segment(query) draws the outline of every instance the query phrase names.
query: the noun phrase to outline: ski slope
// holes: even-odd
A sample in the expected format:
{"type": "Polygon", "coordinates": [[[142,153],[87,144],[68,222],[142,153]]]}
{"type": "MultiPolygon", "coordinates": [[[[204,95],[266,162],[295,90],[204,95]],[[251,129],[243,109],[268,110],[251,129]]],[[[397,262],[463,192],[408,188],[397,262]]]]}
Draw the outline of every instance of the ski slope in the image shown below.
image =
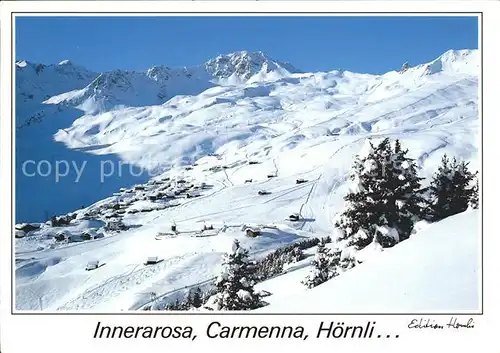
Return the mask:
{"type": "Polygon", "coordinates": [[[299,283],[309,274],[307,267],[262,283],[257,287],[275,294],[265,298],[270,305],[257,310],[262,312],[327,313],[427,313],[431,312],[476,313],[480,312],[481,295],[480,216],[479,211],[467,211],[431,225],[404,242],[368,259],[363,263],[331,280],[312,289],[307,289],[299,283]]]}
{"type": "Polygon", "coordinates": [[[144,73],[107,73],[105,83],[96,91],[94,76],[85,84],[73,83],[67,91],[55,90],[53,96],[39,103],[44,109],[38,122],[27,125],[20,122],[16,135],[16,222],[42,222],[49,215],[76,214],[68,227],[54,227],[41,223],[41,228],[16,239],[16,310],[82,310],[109,312],[139,309],[152,300],[152,295],[174,297],[193,285],[204,284],[219,273],[222,256],[236,237],[255,256],[263,256],[273,249],[304,238],[330,235],[334,232],[333,217],[342,209],[349,171],[354,157],[369,138],[398,138],[418,162],[422,176],[431,177],[444,154],[470,160],[470,170],[479,169],[478,152],[479,141],[478,94],[479,52],[472,50],[448,51],[429,63],[413,67],[403,73],[395,71],[380,75],[361,74],[342,71],[303,73],[288,64],[274,61],[263,54],[242,52],[216,58],[198,67],[185,70],[164,67],[144,73]],[[74,169],[56,183],[52,177],[26,177],[20,169],[26,159],[55,161],[65,159],[85,166],[78,182],[74,169]],[[53,236],[59,232],[78,237],[86,229],[101,234],[101,238],[69,243],[56,241],[53,236]],[[159,104],[157,94],[166,87],[162,79],[168,76],[170,83],[186,93],[166,98],[159,104]],[[106,222],[108,216],[120,219],[129,229],[118,233],[104,229],[98,222],[106,222]],[[100,180],[102,163],[124,164],[124,172],[100,180]],[[264,234],[256,238],[245,237],[242,225],[260,226],[264,234]],[[93,259],[105,264],[94,271],[85,271],[85,266],[93,259]],[[163,260],[155,265],[143,265],[148,256],[157,256],[163,260]],[[287,219],[291,213],[299,213],[304,221],[290,223],[287,219]],[[180,232],[174,236],[158,236],[169,231],[174,222],[180,232]],[[214,226],[213,234],[199,233],[205,224],[214,226]],[[142,169],[142,175],[132,173],[128,166],[142,169]],[[139,90],[146,96],[129,96],[139,90]]]}

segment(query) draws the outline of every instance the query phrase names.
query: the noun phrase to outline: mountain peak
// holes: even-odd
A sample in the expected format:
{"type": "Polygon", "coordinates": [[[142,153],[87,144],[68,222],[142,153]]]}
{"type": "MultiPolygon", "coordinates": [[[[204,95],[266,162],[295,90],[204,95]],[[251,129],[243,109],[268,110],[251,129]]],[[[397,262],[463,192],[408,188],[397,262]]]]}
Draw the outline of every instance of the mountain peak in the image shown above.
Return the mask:
{"type": "Polygon", "coordinates": [[[147,76],[156,81],[162,81],[167,80],[170,78],[171,74],[170,72],[171,70],[168,66],[164,65],[157,65],[159,66],[154,66],[148,69],[146,73],[147,76]]]}
{"type": "Polygon", "coordinates": [[[69,60],[64,60],[62,61],[57,65],[62,66],[68,65],[66,66],[72,65],[72,62],[69,60]]]}
{"type": "Polygon", "coordinates": [[[216,58],[210,60],[205,63],[205,70],[217,78],[227,78],[233,75],[240,77],[245,80],[262,71],[268,73],[272,71],[282,71],[284,70],[290,73],[300,72],[289,63],[275,60],[262,51],[256,51],[252,52],[244,50],[225,54],[218,55],[216,58]]]}
{"type": "Polygon", "coordinates": [[[17,62],[15,63],[17,67],[26,67],[28,64],[29,63],[25,60],[17,60],[19,61],[15,61],[17,62]]]}
{"type": "Polygon", "coordinates": [[[243,50],[241,51],[237,51],[225,54],[221,54],[216,57],[219,58],[228,57],[235,58],[239,58],[243,59],[244,58],[254,59],[261,58],[259,59],[274,61],[271,57],[264,52],[262,51],[251,51],[243,50]]]}
{"type": "Polygon", "coordinates": [[[476,49],[462,49],[460,50],[448,50],[437,58],[424,66],[425,70],[424,74],[427,75],[434,74],[440,72],[451,72],[476,74],[479,70],[480,60],[479,51],[476,49]]]}

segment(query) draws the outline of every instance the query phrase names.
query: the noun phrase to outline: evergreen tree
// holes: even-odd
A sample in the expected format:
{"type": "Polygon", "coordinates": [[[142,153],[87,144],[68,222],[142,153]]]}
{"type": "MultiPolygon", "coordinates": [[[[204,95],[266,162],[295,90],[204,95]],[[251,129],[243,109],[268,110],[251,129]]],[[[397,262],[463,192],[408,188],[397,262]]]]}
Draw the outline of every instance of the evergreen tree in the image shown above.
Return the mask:
{"type": "Polygon", "coordinates": [[[189,291],[180,304],[180,306],[179,310],[185,311],[189,310],[192,306],[192,304],[191,291],[189,291]]]}
{"type": "Polygon", "coordinates": [[[473,174],[468,169],[468,163],[462,162],[458,163],[455,157],[451,162],[445,154],[442,159],[440,167],[433,177],[429,189],[430,198],[428,202],[429,206],[428,211],[428,217],[433,221],[437,221],[455,214],[465,211],[473,200],[475,196],[475,188],[469,185],[473,182],[478,172],[473,174]]]}
{"type": "Polygon", "coordinates": [[[338,274],[336,267],[340,258],[340,254],[338,253],[333,254],[326,248],[324,240],[317,245],[317,251],[315,257],[311,263],[313,267],[310,274],[306,278],[302,283],[309,288],[317,287],[316,286],[325,282],[338,274]]]}
{"type": "Polygon", "coordinates": [[[338,267],[340,266],[341,258],[341,253],[342,253],[340,249],[335,249],[330,252],[330,261],[331,273],[332,277],[334,277],[338,275],[338,267]]]}
{"type": "Polygon", "coordinates": [[[327,235],[329,236],[327,236],[320,239],[322,240],[326,243],[331,243],[332,241],[331,236],[327,235]]]}
{"type": "Polygon", "coordinates": [[[181,301],[177,298],[174,304],[173,305],[173,309],[171,310],[175,310],[177,311],[181,310],[181,301]]]}
{"type": "Polygon", "coordinates": [[[415,222],[422,218],[425,200],[423,196],[423,190],[420,182],[425,178],[419,177],[415,161],[407,156],[408,150],[403,150],[399,140],[396,140],[394,146],[394,171],[392,175],[392,179],[388,186],[394,190],[394,199],[389,201],[390,203],[394,202],[397,209],[397,217],[394,221],[394,227],[398,230],[399,241],[403,241],[409,237],[413,229],[415,222]]]}
{"type": "Polygon", "coordinates": [[[368,227],[372,224],[376,222],[378,217],[368,210],[374,209],[372,199],[368,199],[368,194],[372,185],[372,181],[366,176],[365,169],[365,165],[374,169],[375,162],[373,159],[374,147],[370,141],[368,155],[365,157],[356,156],[350,177],[350,179],[354,184],[352,190],[343,198],[346,202],[345,209],[336,223],[336,226],[341,229],[343,235],[339,238],[342,240],[350,238],[352,243],[356,243],[358,247],[362,248],[370,243],[371,239],[363,240],[368,237],[357,237],[358,239],[354,240],[355,235],[359,232],[364,233],[363,229],[368,227]]]}
{"type": "Polygon", "coordinates": [[[283,272],[285,263],[285,259],[283,255],[279,255],[277,254],[273,256],[272,256],[270,260],[268,269],[267,269],[269,277],[273,277],[283,272]]]}
{"type": "Polygon", "coordinates": [[[165,310],[174,311],[182,310],[181,309],[181,304],[178,298],[177,298],[174,303],[168,303],[170,304],[166,305],[165,310]]]}
{"type": "Polygon", "coordinates": [[[341,239],[349,239],[348,245],[353,245],[360,250],[375,240],[384,247],[389,247],[400,241],[407,239],[411,233],[414,223],[421,214],[421,205],[422,201],[420,181],[423,179],[418,177],[416,163],[407,156],[408,150],[403,150],[398,139],[391,147],[391,142],[387,137],[375,147],[370,141],[364,155],[356,156],[351,176],[354,187],[344,198],[346,202],[345,210],[335,224],[343,233],[341,239]]]}
{"type": "Polygon", "coordinates": [[[203,303],[202,294],[200,287],[197,287],[197,289],[193,291],[191,298],[191,305],[196,308],[197,308],[201,307],[203,303]]]}
{"type": "Polygon", "coordinates": [[[295,246],[288,246],[283,249],[281,257],[281,261],[285,264],[288,264],[300,261],[305,258],[303,252],[298,246],[294,245],[295,246]]]}
{"type": "Polygon", "coordinates": [[[470,207],[472,207],[474,209],[479,209],[479,180],[480,179],[476,178],[476,185],[473,187],[470,202],[470,207]]]}
{"type": "Polygon", "coordinates": [[[257,308],[261,306],[260,296],[254,292],[255,276],[256,268],[248,259],[248,251],[241,247],[238,240],[234,240],[232,251],[224,256],[223,261],[223,266],[224,270],[215,283],[216,293],[211,300],[215,310],[249,310],[257,308]]]}
{"type": "Polygon", "coordinates": [[[305,256],[302,250],[298,247],[294,247],[291,254],[292,256],[292,261],[290,262],[298,262],[304,259],[305,257],[305,256]]]}
{"type": "Polygon", "coordinates": [[[391,191],[387,186],[386,178],[387,174],[392,172],[392,168],[388,168],[388,164],[391,159],[391,153],[389,140],[385,139],[378,146],[374,146],[369,140],[365,155],[356,157],[350,178],[354,185],[352,189],[344,198],[346,205],[345,209],[336,223],[336,226],[340,228],[343,234],[342,239],[349,239],[348,245],[353,245],[360,249],[370,244],[373,241],[378,225],[387,225],[389,221],[395,219],[395,205],[391,205],[387,199],[391,191]]]}
{"type": "Polygon", "coordinates": [[[361,262],[357,260],[352,256],[351,255],[344,257],[340,262],[340,267],[345,271],[350,269],[361,263],[361,262]]]}
{"type": "Polygon", "coordinates": [[[210,288],[210,289],[204,292],[202,292],[201,296],[201,300],[202,306],[209,301],[210,298],[215,295],[215,288],[211,287],[210,288]]]}

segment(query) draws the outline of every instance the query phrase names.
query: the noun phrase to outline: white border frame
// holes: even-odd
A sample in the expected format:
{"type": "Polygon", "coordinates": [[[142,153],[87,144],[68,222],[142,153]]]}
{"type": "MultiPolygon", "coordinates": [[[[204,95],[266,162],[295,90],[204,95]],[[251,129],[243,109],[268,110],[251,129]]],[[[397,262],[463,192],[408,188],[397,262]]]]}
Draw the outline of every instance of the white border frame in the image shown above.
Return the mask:
{"type": "MultiPolygon", "coordinates": [[[[500,5],[494,2],[435,1],[431,2],[402,2],[386,1],[332,2],[312,1],[306,2],[271,1],[247,2],[213,1],[138,2],[128,1],[94,2],[38,2],[1,2],[1,29],[0,92],[1,96],[0,115],[0,199],[5,205],[0,213],[0,226],[2,230],[0,253],[2,286],[0,291],[1,319],[0,331],[1,347],[7,352],[40,350],[53,352],[93,350],[107,352],[114,349],[129,352],[144,348],[167,349],[176,351],[202,344],[205,349],[217,351],[237,350],[241,352],[254,352],[257,348],[280,349],[295,349],[314,348],[366,350],[370,352],[400,350],[421,352],[427,350],[432,352],[440,342],[446,351],[466,352],[484,347],[481,351],[496,351],[498,345],[485,343],[485,337],[492,339],[495,331],[500,331],[494,315],[499,309],[498,301],[499,295],[494,268],[499,268],[497,251],[500,243],[492,222],[497,190],[493,163],[497,130],[499,126],[498,113],[493,103],[498,94],[498,64],[500,60],[497,37],[500,5]],[[399,315],[380,316],[366,315],[325,317],[308,315],[302,316],[267,315],[166,316],[154,315],[112,315],[103,317],[99,315],[11,315],[11,288],[11,260],[10,227],[12,215],[10,200],[12,174],[11,165],[12,141],[10,117],[11,88],[13,63],[10,58],[11,31],[10,24],[12,11],[28,11],[32,13],[50,11],[68,11],[73,13],[97,11],[112,12],[118,8],[125,12],[141,11],[162,12],[179,11],[189,15],[191,11],[202,12],[224,11],[243,12],[258,12],[289,11],[304,12],[317,11],[319,17],[324,12],[349,12],[364,11],[352,16],[382,11],[401,12],[427,11],[432,12],[483,12],[483,37],[480,43],[484,43],[483,72],[488,72],[480,82],[480,89],[485,86],[480,106],[480,113],[489,128],[483,130],[483,149],[479,157],[487,161],[489,155],[493,165],[487,168],[488,174],[483,175],[483,184],[488,192],[483,203],[484,229],[484,256],[483,316],[475,317],[476,327],[470,330],[441,332],[429,331],[410,332],[406,327],[410,317],[399,315]],[[368,321],[378,321],[380,331],[400,333],[400,338],[392,340],[365,340],[341,339],[299,341],[282,339],[226,340],[206,338],[203,334],[207,323],[217,320],[229,325],[239,325],[285,324],[302,325],[312,332],[311,337],[321,321],[329,321],[333,319],[358,324],[368,321]],[[194,341],[153,339],[94,340],[92,336],[98,319],[107,325],[193,325],[199,337],[194,341]]],[[[437,316],[425,316],[437,320],[437,316]]]]}

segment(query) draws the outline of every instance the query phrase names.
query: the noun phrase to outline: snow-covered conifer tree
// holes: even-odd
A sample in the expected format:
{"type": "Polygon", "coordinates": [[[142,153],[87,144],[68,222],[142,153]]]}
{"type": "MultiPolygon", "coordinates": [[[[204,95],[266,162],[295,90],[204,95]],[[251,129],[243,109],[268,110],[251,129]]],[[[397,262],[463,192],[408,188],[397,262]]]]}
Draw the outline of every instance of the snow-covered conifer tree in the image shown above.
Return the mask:
{"type": "Polygon", "coordinates": [[[391,165],[393,172],[389,173],[389,177],[388,187],[393,190],[393,199],[388,200],[390,204],[394,203],[397,211],[396,218],[393,223],[391,222],[398,232],[399,242],[409,238],[415,223],[422,218],[422,210],[425,201],[423,197],[423,192],[421,182],[424,178],[419,177],[415,161],[407,156],[408,150],[403,150],[399,140],[396,140],[393,148],[394,156],[391,165]]]}
{"type": "Polygon", "coordinates": [[[358,249],[364,248],[375,240],[384,247],[389,247],[409,237],[414,223],[420,215],[420,205],[423,201],[421,194],[420,178],[418,177],[415,162],[406,155],[408,151],[402,149],[399,140],[392,144],[387,137],[376,146],[368,141],[363,150],[356,158],[351,175],[353,186],[350,191],[344,198],[346,202],[345,208],[335,224],[342,231],[341,239],[349,239],[348,245],[353,245],[358,249]]]}
{"type": "Polygon", "coordinates": [[[294,247],[292,251],[292,262],[298,262],[304,259],[305,257],[305,256],[302,250],[298,247],[294,247]]]}
{"type": "Polygon", "coordinates": [[[337,260],[337,253],[333,254],[326,248],[324,240],[317,245],[317,251],[313,260],[311,263],[312,267],[311,272],[302,283],[307,287],[310,288],[316,287],[318,285],[325,282],[338,274],[336,266],[340,257],[337,260]]]}
{"type": "Polygon", "coordinates": [[[193,307],[197,308],[201,307],[203,303],[202,300],[202,293],[200,287],[197,287],[195,291],[194,289],[190,294],[190,303],[191,307],[193,307]]]}
{"type": "Polygon", "coordinates": [[[471,208],[475,209],[479,209],[479,180],[480,179],[476,178],[476,184],[473,188],[470,201],[469,203],[471,208]]]}
{"type": "Polygon", "coordinates": [[[248,259],[248,251],[241,247],[238,240],[234,240],[231,252],[226,254],[223,259],[223,271],[216,281],[215,286],[216,293],[209,300],[207,305],[215,310],[249,310],[257,308],[261,306],[260,296],[254,292],[255,276],[255,267],[248,259]]]}
{"type": "Polygon", "coordinates": [[[437,221],[455,214],[465,211],[473,199],[475,194],[473,183],[477,173],[471,173],[468,169],[468,163],[462,162],[458,163],[455,157],[451,162],[445,154],[440,165],[432,180],[429,189],[430,197],[428,201],[429,204],[428,213],[429,218],[433,221],[437,221]]]}
{"type": "Polygon", "coordinates": [[[351,255],[349,255],[344,257],[340,260],[339,267],[344,271],[346,271],[352,268],[361,263],[361,262],[355,259],[356,258],[351,255]]]}

